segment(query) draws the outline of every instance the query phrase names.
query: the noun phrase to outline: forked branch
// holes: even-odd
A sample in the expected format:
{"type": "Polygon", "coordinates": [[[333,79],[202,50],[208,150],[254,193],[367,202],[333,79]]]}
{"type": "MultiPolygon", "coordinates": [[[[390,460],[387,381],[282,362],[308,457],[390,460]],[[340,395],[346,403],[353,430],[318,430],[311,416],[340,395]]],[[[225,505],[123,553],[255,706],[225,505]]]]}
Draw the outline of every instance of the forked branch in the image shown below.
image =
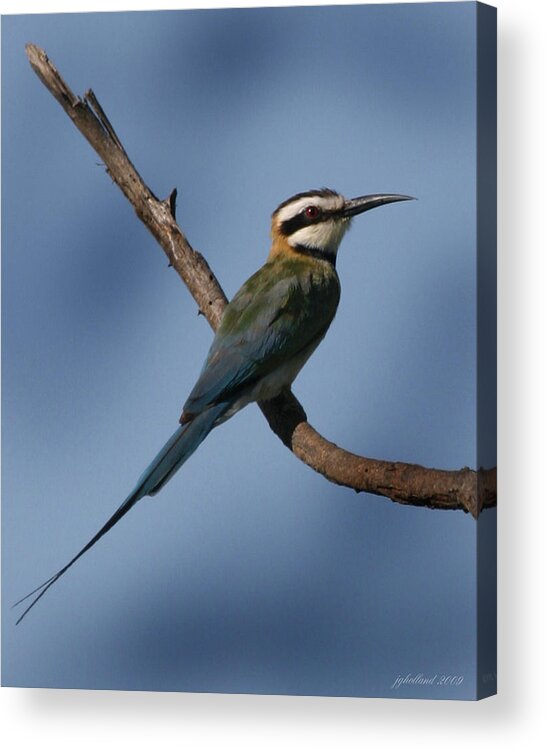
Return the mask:
{"type": "MultiPolygon", "coordinates": [[[[355,490],[383,496],[399,503],[441,509],[457,509],[470,512],[476,519],[482,508],[496,505],[496,469],[474,471],[468,468],[452,471],[430,469],[414,464],[384,461],[362,457],[343,450],[320,435],[308,422],[303,407],[289,390],[272,401],[259,404],[272,430],[299,459],[332,482],[355,490]]],[[[227,298],[204,257],[192,248],[175,219],[176,190],[165,200],[158,199],[144,182],[133,165],[94,93],[90,89],[82,99],[71,91],[43,50],[29,43],[25,48],[31,65],[38,76],[101,158],[108,173],[133,206],[138,216],[160,244],[172,265],[190,291],[199,308],[214,330],[219,326],[227,298]]]]}

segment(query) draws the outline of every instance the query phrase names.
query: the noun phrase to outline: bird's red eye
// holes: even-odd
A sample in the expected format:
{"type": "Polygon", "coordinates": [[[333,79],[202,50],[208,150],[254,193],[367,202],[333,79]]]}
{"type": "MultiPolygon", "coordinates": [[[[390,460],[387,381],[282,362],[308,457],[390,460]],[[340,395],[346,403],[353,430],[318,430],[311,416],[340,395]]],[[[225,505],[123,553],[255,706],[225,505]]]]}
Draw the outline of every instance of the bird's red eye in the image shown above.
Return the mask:
{"type": "Polygon", "coordinates": [[[306,217],[310,219],[314,219],[318,217],[319,213],[319,209],[315,206],[310,205],[312,206],[308,206],[305,210],[305,213],[306,217]]]}

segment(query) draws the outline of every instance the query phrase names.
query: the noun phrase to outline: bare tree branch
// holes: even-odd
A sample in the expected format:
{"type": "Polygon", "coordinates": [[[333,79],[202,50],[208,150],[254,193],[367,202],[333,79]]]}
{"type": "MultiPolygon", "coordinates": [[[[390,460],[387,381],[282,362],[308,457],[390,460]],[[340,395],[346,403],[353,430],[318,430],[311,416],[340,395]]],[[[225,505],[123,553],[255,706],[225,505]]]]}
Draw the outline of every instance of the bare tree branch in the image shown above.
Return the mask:
{"type": "MultiPolygon", "coordinates": [[[[482,508],[496,505],[496,469],[474,471],[468,468],[452,471],[430,469],[414,464],[376,460],[355,455],[338,447],[317,433],[308,422],[303,408],[290,390],[271,401],[259,404],[271,428],[288,448],[304,463],[333,482],[353,489],[387,497],[398,503],[442,509],[460,509],[477,517],[482,508]]],[[[160,244],[173,267],[184,282],[213,329],[218,327],[227,302],[227,298],[204,257],[192,248],[175,219],[176,190],[165,200],[158,199],[140,177],[93,92],[89,90],[82,99],[71,91],[43,50],[29,43],[25,48],[32,68],[103,161],[109,174],[135,209],[138,216],[160,244]]]]}

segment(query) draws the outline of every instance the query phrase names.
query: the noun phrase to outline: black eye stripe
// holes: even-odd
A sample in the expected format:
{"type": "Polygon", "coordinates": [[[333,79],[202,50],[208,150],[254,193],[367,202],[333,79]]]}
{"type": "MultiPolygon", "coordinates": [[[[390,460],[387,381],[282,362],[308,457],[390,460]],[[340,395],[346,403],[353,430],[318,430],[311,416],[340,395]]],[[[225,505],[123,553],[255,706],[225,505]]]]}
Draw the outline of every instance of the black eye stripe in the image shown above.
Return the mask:
{"type": "Polygon", "coordinates": [[[316,197],[337,198],[341,196],[335,191],[327,188],[323,188],[318,190],[312,190],[299,193],[291,197],[284,201],[278,206],[273,215],[277,214],[281,210],[292,203],[303,198],[308,198],[311,200],[316,197]]]}
{"type": "Polygon", "coordinates": [[[332,213],[331,211],[326,211],[317,206],[318,212],[317,217],[308,217],[306,214],[306,209],[304,209],[293,217],[281,223],[280,230],[283,235],[288,237],[304,227],[319,223],[328,219],[332,213]]]}
{"type": "Polygon", "coordinates": [[[300,229],[308,225],[308,220],[304,213],[295,216],[281,223],[280,228],[281,233],[285,236],[289,236],[291,235],[300,229]]]}

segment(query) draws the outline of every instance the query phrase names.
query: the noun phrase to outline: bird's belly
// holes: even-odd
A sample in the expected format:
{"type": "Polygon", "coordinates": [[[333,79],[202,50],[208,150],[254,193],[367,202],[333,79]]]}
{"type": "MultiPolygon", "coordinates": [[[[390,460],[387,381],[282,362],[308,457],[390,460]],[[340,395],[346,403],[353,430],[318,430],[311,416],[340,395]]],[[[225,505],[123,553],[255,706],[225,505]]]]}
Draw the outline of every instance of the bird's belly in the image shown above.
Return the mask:
{"type": "Polygon", "coordinates": [[[249,403],[257,401],[269,400],[279,395],[283,388],[290,386],[305,363],[318,345],[319,341],[316,341],[291,360],[276,368],[273,372],[262,378],[240,397],[226,413],[222,419],[223,422],[249,403]]]}
{"type": "Polygon", "coordinates": [[[260,380],[252,389],[250,395],[250,401],[268,400],[273,398],[278,395],[284,387],[290,386],[312,352],[308,352],[305,357],[300,355],[277,368],[271,373],[260,380]]]}

